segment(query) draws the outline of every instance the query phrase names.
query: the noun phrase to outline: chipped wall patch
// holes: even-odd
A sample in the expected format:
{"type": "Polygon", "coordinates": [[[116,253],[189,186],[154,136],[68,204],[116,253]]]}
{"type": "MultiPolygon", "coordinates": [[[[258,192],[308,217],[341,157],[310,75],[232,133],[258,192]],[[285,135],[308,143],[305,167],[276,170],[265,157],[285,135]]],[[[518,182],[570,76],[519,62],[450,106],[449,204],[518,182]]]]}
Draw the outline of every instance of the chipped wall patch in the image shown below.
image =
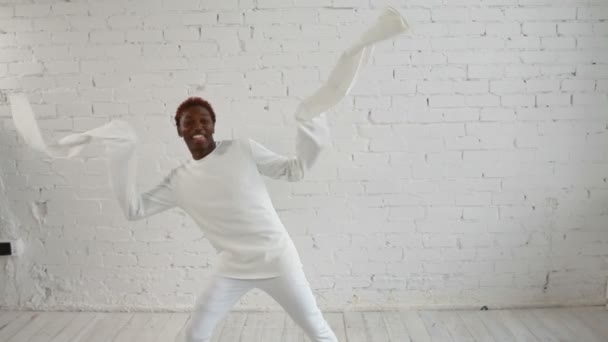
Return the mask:
{"type": "Polygon", "coordinates": [[[46,222],[46,218],[48,211],[47,201],[42,201],[44,202],[34,202],[30,204],[31,213],[38,223],[40,225],[44,224],[46,222]]]}

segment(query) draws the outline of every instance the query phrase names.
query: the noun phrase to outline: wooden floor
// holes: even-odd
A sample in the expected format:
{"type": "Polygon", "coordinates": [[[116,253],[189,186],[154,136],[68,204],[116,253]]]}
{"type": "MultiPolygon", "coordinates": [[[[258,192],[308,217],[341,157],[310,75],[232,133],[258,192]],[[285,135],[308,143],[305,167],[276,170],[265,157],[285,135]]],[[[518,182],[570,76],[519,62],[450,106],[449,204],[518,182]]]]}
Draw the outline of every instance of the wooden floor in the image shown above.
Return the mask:
{"type": "MultiPolygon", "coordinates": [[[[384,341],[477,341],[481,342],[504,341],[540,341],[607,342],[608,338],[608,311],[603,307],[579,307],[575,308],[551,309],[471,311],[403,311],[326,313],[325,315],[341,342],[384,341]]],[[[189,318],[188,313],[81,313],[59,312],[0,312],[0,342],[18,342],[119,341],[123,342],[183,341],[184,328],[189,318]]],[[[299,342],[308,341],[301,330],[283,313],[233,312],[218,326],[212,342],[272,342],[276,341],[299,342]]]]}

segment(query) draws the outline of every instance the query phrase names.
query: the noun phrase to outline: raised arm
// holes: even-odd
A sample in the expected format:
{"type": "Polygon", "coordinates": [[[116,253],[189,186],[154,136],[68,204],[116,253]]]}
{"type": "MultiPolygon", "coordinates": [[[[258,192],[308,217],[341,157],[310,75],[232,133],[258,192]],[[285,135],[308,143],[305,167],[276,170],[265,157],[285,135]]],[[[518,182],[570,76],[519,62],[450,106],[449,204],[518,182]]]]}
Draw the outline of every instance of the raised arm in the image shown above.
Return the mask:
{"type": "Polygon", "coordinates": [[[292,181],[297,181],[302,179],[307,171],[314,165],[323,147],[329,143],[329,129],[325,115],[321,115],[309,120],[297,120],[296,147],[296,155],[291,157],[282,156],[268,149],[259,143],[253,140],[249,139],[249,145],[252,157],[255,162],[260,173],[271,178],[292,181]]]}
{"type": "Polygon", "coordinates": [[[44,153],[54,158],[69,158],[77,155],[88,144],[94,141],[101,141],[106,147],[111,182],[120,205],[126,217],[130,220],[140,219],[160,212],[175,206],[173,191],[171,187],[171,177],[167,177],[159,184],[147,192],[140,195],[136,189],[136,169],[135,148],[137,140],[136,134],[128,123],[120,120],[115,120],[94,129],[81,133],[77,133],[66,136],[54,143],[47,145],[41,134],[33,111],[27,97],[23,94],[11,94],[9,98],[14,123],[17,130],[23,138],[31,147],[44,153]]]}
{"type": "Polygon", "coordinates": [[[272,178],[296,181],[303,178],[305,171],[309,170],[317,159],[323,145],[327,144],[329,137],[327,122],[324,113],[341,101],[350,91],[361,69],[370,59],[374,44],[392,37],[406,31],[408,27],[403,17],[395,9],[389,8],[383,12],[374,25],[367,29],[354,44],[342,54],[323,85],[314,93],[300,102],[294,115],[298,124],[296,143],[296,156],[290,158],[278,155],[254,141],[250,141],[252,155],[261,173],[272,178]]]}

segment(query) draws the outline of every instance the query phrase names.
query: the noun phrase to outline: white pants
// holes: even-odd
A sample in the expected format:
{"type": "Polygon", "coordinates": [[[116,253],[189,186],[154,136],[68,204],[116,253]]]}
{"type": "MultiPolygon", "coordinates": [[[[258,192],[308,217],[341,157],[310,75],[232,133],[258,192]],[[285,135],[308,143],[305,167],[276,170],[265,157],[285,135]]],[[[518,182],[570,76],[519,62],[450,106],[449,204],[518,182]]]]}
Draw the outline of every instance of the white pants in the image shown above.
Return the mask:
{"type": "Polygon", "coordinates": [[[245,294],[254,288],[258,288],[267,293],[282,306],[292,319],[301,327],[312,342],[337,342],[338,340],[319,309],[303,270],[298,269],[288,274],[273,278],[261,279],[236,279],[214,276],[208,286],[199,299],[189,324],[187,332],[187,342],[205,342],[210,341],[214,329],[218,322],[225,317],[235,303],[245,294]]]}

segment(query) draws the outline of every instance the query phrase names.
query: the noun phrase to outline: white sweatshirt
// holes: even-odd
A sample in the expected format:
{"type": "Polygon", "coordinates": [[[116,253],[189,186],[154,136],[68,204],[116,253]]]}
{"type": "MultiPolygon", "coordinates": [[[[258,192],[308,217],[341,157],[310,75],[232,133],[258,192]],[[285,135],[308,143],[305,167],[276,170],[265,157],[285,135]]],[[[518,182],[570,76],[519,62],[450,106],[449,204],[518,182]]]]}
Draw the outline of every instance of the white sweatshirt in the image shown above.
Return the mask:
{"type": "Polygon", "coordinates": [[[110,167],[113,187],[126,216],[132,220],[144,218],[176,206],[181,208],[190,215],[219,254],[219,261],[215,266],[217,274],[230,278],[253,279],[274,277],[294,268],[302,267],[296,248],[273,206],[261,175],[293,182],[302,179],[306,170],[310,168],[318,156],[322,147],[328,140],[328,130],[325,115],[306,121],[299,121],[296,142],[296,157],[289,158],[276,154],[251,139],[218,141],[216,149],[200,160],[191,159],[171,171],[160,184],[140,195],[129,175],[136,174],[134,161],[135,143],[118,158],[113,158],[110,167]]]}

